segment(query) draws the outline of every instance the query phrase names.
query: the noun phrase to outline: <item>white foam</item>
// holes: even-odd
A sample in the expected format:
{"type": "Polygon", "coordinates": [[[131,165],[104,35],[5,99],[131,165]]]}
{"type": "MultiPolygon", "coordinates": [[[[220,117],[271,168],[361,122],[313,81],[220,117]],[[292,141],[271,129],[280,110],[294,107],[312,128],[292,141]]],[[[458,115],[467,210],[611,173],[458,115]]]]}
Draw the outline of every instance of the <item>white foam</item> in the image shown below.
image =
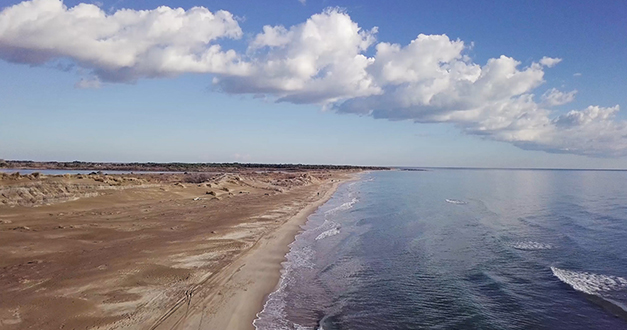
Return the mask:
{"type": "Polygon", "coordinates": [[[553,247],[551,244],[532,241],[517,241],[519,242],[514,242],[510,244],[510,246],[516,249],[523,250],[543,250],[552,249],[553,247]]]}
{"type": "Polygon", "coordinates": [[[288,260],[284,266],[287,274],[294,269],[301,268],[314,268],[314,260],[313,262],[314,253],[310,246],[306,246],[301,248],[293,250],[289,252],[288,260]]]}
{"type": "Polygon", "coordinates": [[[452,204],[461,205],[466,205],[467,203],[467,202],[459,200],[453,199],[446,199],[445,201],[452,204]]]}
{"type": "Polygon", "coordinates": [[[353,198],[351,201],[347,202],[344,203],[339,206],[329,210],[325,212],[325,215],[333,214],[337,212],[347,210],[353,207],[356,202],[357,204],[358,200],[357,198],[353,198]]]}
{"type": "Polygon", "coordinates": [[[299,247],[297,243],[299,234],[297,240],[290,245],[290,250],[286,256],[287,261],[282,264],[283,267],[278,289],[270,294],[264,304],[264,308],[257,315],[252,325],[257,329],[291,330],[301,326],[293,323],[288,320],[285,310],[286,306],[286,289],[290,282],[294,280],[293,275],[299,268],[311,268],[315,265],[313,261],[314,253],[310,246],[299,247]],[[270,323],[272,327],[267,324],[270,323]]]}
{"type": "Polygon", "coordinates": [[[298,324],[295,324],[295,326],[296,330],[315,330],[314,328],[310,327],[303,326],[298,324]]]}
{"type": "Polygon", "coordinates": [[[616,276],[596,274],[585,272],[581,272],[566,270],[554,267],[551,267],[552,272],[558,279],[574,288],[575,290],[592,295],[599,295],[604,292],[617,291],[627,288],[627,280],[624,278],[616,276]]]}
{"type": "Polygon", "coordinates": [[[325,228],[329,228],[337,226],[337,223],[331,220],[325,218],[324,222],[320,225],[314,229],[312,230],[316,230],[325,228]]]}
{"type": "MultiPolygon", "coordinates": [[[[289,287],[297,284],[299,273],[315,267],[315,251],[311,248],[313,247],[311,239],[313,236],[317,241],[340,233],[340,224],[332,220],[335,214],[339,212],[349,210],[359,201],[358,197],[354,197],[359,193],[349,189],[343,197],[347,202],[328,210],[323,213],[324,217],[323,223],[319,225],[315,224],[307,229],[296,237],[295,241],[290,246],[290,251],[286,254],[287,261],[282,264],[281,277],[279,281],[278,287],[274,292],[270,293],[264,304],[263,308],[256,316],[253,325],[257,330],[264,330],[268,329],[277,330],[315,330],[315,327],[309,327],[298,324],[288,319],[287,310],[287,299],[289,287]],[[320,233],[316,236],[313,235],[320,233]]],[[[351,188],[352,184],[348,186],[351,188]]]]}
{"type": "Polygon", "coordinates": [[[340,233],[340,232],[339,228],[332,228],[332,229],[325,231],[318,235],[315,239],[315,240],[319,240],[336,235],[340,233]]]}

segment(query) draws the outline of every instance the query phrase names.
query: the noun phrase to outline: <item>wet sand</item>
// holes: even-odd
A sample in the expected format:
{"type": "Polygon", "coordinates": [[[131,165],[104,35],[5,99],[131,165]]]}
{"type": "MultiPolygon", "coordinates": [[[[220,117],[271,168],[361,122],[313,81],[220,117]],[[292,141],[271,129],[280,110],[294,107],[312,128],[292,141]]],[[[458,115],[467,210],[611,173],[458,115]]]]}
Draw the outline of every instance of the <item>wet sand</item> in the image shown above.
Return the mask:
{"type": "Polygon", "coordinates": [[[9,329],[253,329],[252,320],[261,309],[265,298],[278,282],[281,265],[290,243],[310,213],[330,197],[341,181],[351,178],[351,172],[335,171],[290,173],[232,174],[215,177],[203,183],[179,183],[183,178],[172,176],[138,177],[113,180],[111,176],[99,181],[97,177],[36,178],[0,179],[0,191],[3,197],[0,216],[0,326],[9,329]]]}

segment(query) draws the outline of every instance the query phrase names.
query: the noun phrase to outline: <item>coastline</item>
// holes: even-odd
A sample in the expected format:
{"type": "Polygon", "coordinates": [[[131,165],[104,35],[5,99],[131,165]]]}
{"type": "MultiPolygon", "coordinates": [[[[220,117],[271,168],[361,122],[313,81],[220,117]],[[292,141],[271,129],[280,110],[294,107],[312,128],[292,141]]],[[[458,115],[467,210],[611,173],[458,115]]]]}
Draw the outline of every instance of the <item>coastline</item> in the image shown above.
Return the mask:
{"type": "Polygon", "coordinates": [[[4,235],[0,248],[0,266],[4,271],[0,278],[0,324],[8,329],[57,328],[114,329],[199,329],[253,329],[252,321],[263,307],[266,296],[274,290],[281,276],[282,263],[291,243],[309,215],[332,196],[339,185],[355,177],[355,171],[306,171],[302,172],[243,172],[216,174],[142,174],[114,175],[92,174],[36,175],[0,174],[0,231],[4,235]]]}
{"type": "Polygon", "coordinates": [[[236,260],[217,275],[215,280],[208,284],[215,288],[212,293],[208,293],[192,299],[188,307],[173,313],[171,320],[160,324],[153,329],[168,329],[174,326],[178,329],[202,329],[204,325],[209,329],[223,329],[246,330],[255,329],[253,322],[257,315],[263,308],[267,296],[275,290],[280,280],[283,262],[297,234],[301,231],[301,227],[316,210],[333,196],[340,185],[356,179],[356,174],[328,183],[329,187],[322,187],[320,197],[313,201],[302,209],[274,231],[264,236],[246,253],[236,260]],[[180,323],[173,320],[180,319],[173,314],[184,314],[184,321],[180,323]]]}

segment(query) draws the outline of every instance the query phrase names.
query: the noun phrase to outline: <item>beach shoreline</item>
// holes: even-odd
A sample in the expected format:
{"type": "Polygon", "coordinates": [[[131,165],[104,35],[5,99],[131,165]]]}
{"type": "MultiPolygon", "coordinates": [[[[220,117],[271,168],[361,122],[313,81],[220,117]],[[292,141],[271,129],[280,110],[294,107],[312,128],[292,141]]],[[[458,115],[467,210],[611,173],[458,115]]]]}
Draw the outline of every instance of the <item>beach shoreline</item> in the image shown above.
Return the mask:
{"type": "MultiPolygon", "coordinates": [[[[357,179],[355,174],[341,179],[337,179],[326,187],[322,187],[319,198],[303,208],[273,232],[263,237],[247,252],[221,272],[218,282],[213,284],[219,287],[219,291],[191,302],[190,309],[185,310],[185,321],[178,324],[177,329],[204,329],[203,324],[208,329],[222,329],[245,330],[255,329],[253,322],[263,309],[268,295],[275,291],[279,284],[282,273],[282,265],[290,248],[290,244],[294,241],[311,214],[315,213],[318,208],[332,198],[340,185],[357,179]]],[[[167,329],[172,328],[173,322],[166,322],[155,329],[167,329]]]]}

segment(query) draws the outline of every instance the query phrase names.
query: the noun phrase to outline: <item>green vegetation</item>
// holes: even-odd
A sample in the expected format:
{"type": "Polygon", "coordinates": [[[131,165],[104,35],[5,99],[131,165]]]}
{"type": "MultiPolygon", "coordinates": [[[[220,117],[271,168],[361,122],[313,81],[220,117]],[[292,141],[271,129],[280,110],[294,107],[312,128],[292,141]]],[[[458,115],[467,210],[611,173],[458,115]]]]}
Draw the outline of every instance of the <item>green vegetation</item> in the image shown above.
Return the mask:
{"type": "Polygon", "coordinates": [[[238,170],[281,170],[285,171],[296,170],[388,170],[391,168],[385,167],[363,166],[337,165],[321,165],[299,164],[267,164],[245,163],[157,163],[150,162],[146,163],[111,163],[89,162],[76,161],[70,162],[38,162],[32,161],[10,160],[8,161],[0,161],[0,167],[22,169],[51,169],[66,170],[70,169],[79,170],[110,170],[133,171],[161,171],[184,172],[204,172],[238,170]]]}

